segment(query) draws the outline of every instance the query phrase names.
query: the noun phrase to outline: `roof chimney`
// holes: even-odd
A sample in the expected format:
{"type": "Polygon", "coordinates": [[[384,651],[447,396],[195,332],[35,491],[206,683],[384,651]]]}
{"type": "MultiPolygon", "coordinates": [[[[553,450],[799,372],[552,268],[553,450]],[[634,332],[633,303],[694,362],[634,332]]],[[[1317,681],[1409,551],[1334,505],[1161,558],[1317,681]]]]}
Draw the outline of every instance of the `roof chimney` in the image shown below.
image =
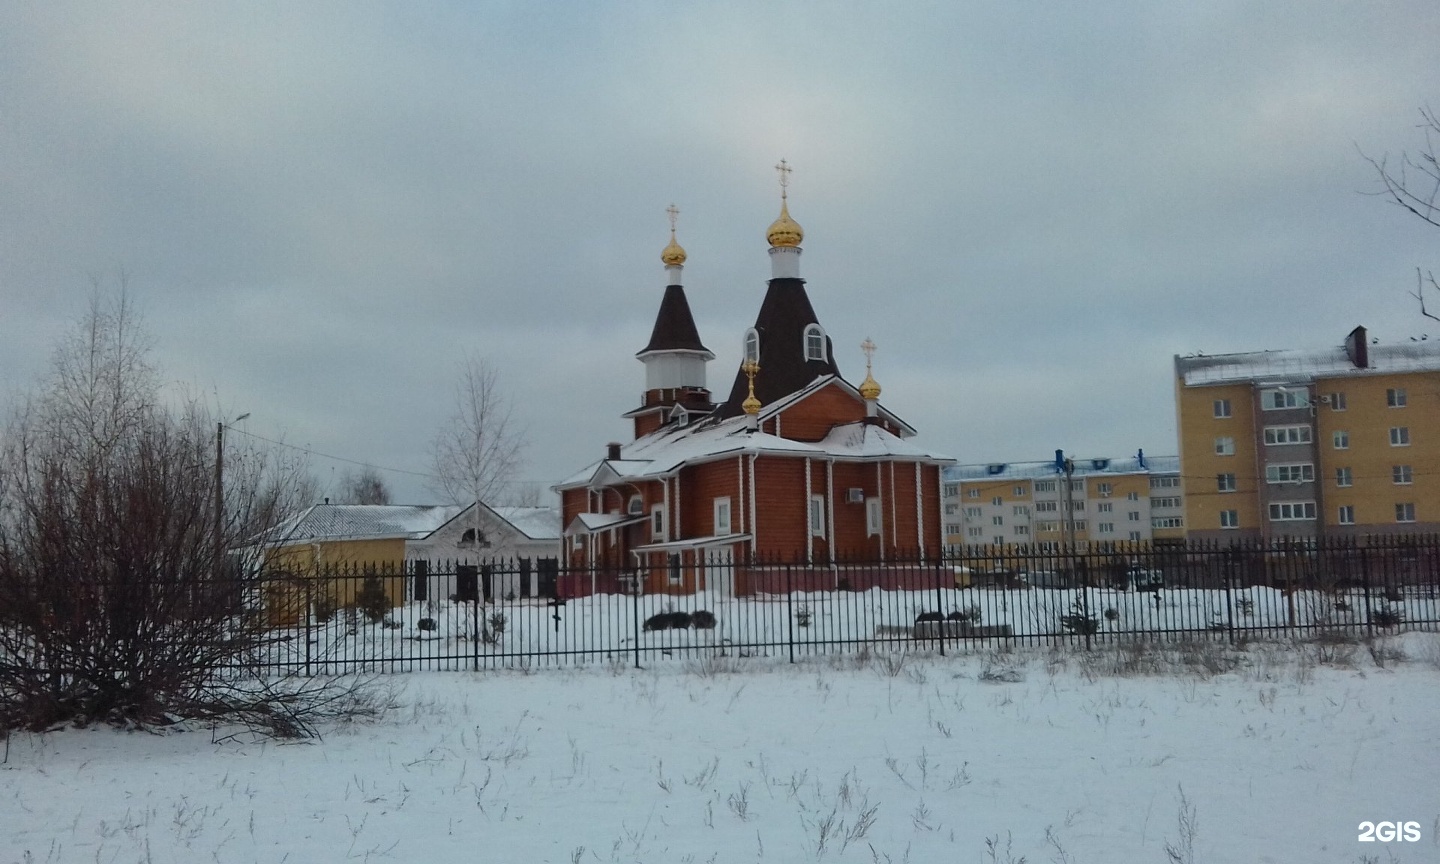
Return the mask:
{"type": "Polygon", "coordinates": [[[1368,357],[1368,346],[1366,329],[1362,326],[1357,326],[1346,338],[1344,347],[1348,357],[1354,366],[1361,369],[1369,368],[1368,357]]]}
{"type": "Polygon", "coordinates": [[[607,460],[617,460],[621,459],[621,444],[618,442],[611,442],[607,444],[607,460]]]}

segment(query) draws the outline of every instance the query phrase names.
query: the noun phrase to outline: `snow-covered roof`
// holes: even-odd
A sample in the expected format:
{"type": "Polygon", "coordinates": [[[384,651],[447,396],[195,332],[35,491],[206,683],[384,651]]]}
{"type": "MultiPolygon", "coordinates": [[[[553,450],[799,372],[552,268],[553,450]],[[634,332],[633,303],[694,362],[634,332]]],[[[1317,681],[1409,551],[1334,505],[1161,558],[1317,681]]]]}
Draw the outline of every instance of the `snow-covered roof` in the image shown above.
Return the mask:
{"type": "Polygon", "coordinates": [[[877,425],[857,422],[835,427],[819,442],[802,442],[748,429],[745,416],[716,421],[704,421],[684,427],[664,427],[622,447],[620,460],[599,460],[560,482],[557,489],[590,484],[608,469],[619,480],[644,480],[669,476],[684,466],[736,454],[781,454],[845,460],[865,460],[897,457],[936,462],[952,462],[950,457],[929,452],[877,425]]]}
{"type": "Polygon", "coordinates": [[[556,508],[541,506],[495,506],[490,508],[497,516],[510,524],[518,531],[530,539],[541,540],[552,540],[559,539],[561,535],[561,514],[556,508]]]}
{"type": "Polygon", "coordinates": [[[1283,350],[1204,356],[1175,357],[1176,370],[1187,386],[1272,379],[1279,383],[1311,380],[1315,378],[1431,371],[1440,371],[1440,341],[1432,342],[1368,345],[1368,365],[1364,368],[1357,367],[1343,346],[1317,351],[1283,350]]]}
{"type": "MultiPolygon", "coordinates": [[[[944,468],[943,477],[946,482],[1040,478],[1048,478],[1059,476],[1053,459],[1044,461],[956,465],[944,468]]],[[[1139,456],[1117,459],[1107,458],[1073,459],[1075,477],[1131,474],[1179,474],[1179,456],[1145,456],[1142,460],[1139,456]]]]}
{"type": "Polygon", "coordinates": [[[418,539],[430,533],[460,512],[463,508],[452,505],[350,505],[320,504],[313,506],[267,534],[266,543],[282,543],[348,539],[418,539]]]}
{"type": "Polygon", "coordinates": [[[590,533],[631,523],[636,523],[648,520],[648,514],[635,515],[616,513],[580,513],[572,521],[566,533],[590,533]]]}
{"type": "MultiPolygon", "coordinates": [[[[827,374],[817,377],[808,385],[784,397],[762,407],[760,417],[762,422],[771,418],[828,386],[833,384],[841,387],[859,401],[864,401],[857,388],[839,375],[827,374]]],[[[900,427],[907,437],[916,435],[916,430],[882,405],[877,405],[877,411],[880,416],[893,422],[900,427]]]]}

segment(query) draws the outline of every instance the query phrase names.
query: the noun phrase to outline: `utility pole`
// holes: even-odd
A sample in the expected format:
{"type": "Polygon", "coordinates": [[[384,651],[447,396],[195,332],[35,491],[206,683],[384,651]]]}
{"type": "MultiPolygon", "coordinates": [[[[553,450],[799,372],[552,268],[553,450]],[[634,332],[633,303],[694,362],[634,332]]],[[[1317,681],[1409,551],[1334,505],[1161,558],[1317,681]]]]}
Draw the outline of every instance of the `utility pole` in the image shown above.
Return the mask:
{"type": "MultiPolygon", "coordinates": [[[[223,535],[224,509],[223,478],[223,458],[224,432],[228,424],[217,420],[214,490],[215,488],[212,571],[212,579],[219,581],[224,546],[223,535]]],[[[246,419],[251,415],[247,412],[233,419],[232,424],[246,419]]]]}

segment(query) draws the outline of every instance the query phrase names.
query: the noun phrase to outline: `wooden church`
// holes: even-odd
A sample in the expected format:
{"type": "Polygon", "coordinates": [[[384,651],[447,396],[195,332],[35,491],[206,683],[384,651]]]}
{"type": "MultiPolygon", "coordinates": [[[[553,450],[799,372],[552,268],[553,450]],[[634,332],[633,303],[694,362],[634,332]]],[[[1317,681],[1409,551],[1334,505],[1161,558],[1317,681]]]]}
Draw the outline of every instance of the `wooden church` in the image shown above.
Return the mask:
{"type": "Polygon", "coordinates": [[[866,339],[867,375],[858,387],[845,380],[835,362],[832,342],[816,316],[799,271],[803,230],[789,215],[786,193],[788,166],[781,162],[781,215],[767,230],[772,274],[755,322],[744,334],[742,361],[724,401],[713,401],[705,366],[715,356],[700,339],[681,280],[686,254],[675,238],[675,209],[671,207],[671,240],[660,254],[668,278],[649,343],[636,355],[646,368],[642,404],[623,415],[633,420],[634,440],[609,444],[604,457],[560,483],[565,551],[571,568],[590,572],[589,585],[573,585],[572,593],[619,589],[682,593],[710,589],[727,595],[768,589],[782,563],[793,588],[836,588],[838,561],[934,561],[942,551],[941,467],[953,461],[914,444],[915,430],[879,403],[881,388],[869,372],[874,346],[866,339]]]}

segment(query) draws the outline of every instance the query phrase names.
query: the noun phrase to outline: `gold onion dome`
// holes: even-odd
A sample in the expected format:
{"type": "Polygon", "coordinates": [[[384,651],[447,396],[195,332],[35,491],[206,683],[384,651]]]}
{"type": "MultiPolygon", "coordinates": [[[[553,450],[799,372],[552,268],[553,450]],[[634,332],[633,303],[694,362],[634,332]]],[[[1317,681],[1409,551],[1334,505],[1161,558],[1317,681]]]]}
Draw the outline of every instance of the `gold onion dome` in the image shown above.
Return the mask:
{"type": "Polygon", "coordinates": [[[662,250],[661,257],[662,262],[667,266],[676,265],[683,265],[687,258],[686,252],[678,243],[672,229],[671,238],[669,244],[662,250]]]}
{"type": "Polygon", "coordinates": [[[877,400],[881,394],[881,388],[867,369],[867,376],[859,387],[859,391],[863,398],[867,400],[877,400]]]}
{"type": "Polygon", "coordinates": [[[771,247],[798,247],[802,242],[804,235],[803,230],[799,224],[793,220],[788,212],[787,204],[782,198],[782,208],[779,216],[769,227],[767,231],[767,239],[771,247]]]}

